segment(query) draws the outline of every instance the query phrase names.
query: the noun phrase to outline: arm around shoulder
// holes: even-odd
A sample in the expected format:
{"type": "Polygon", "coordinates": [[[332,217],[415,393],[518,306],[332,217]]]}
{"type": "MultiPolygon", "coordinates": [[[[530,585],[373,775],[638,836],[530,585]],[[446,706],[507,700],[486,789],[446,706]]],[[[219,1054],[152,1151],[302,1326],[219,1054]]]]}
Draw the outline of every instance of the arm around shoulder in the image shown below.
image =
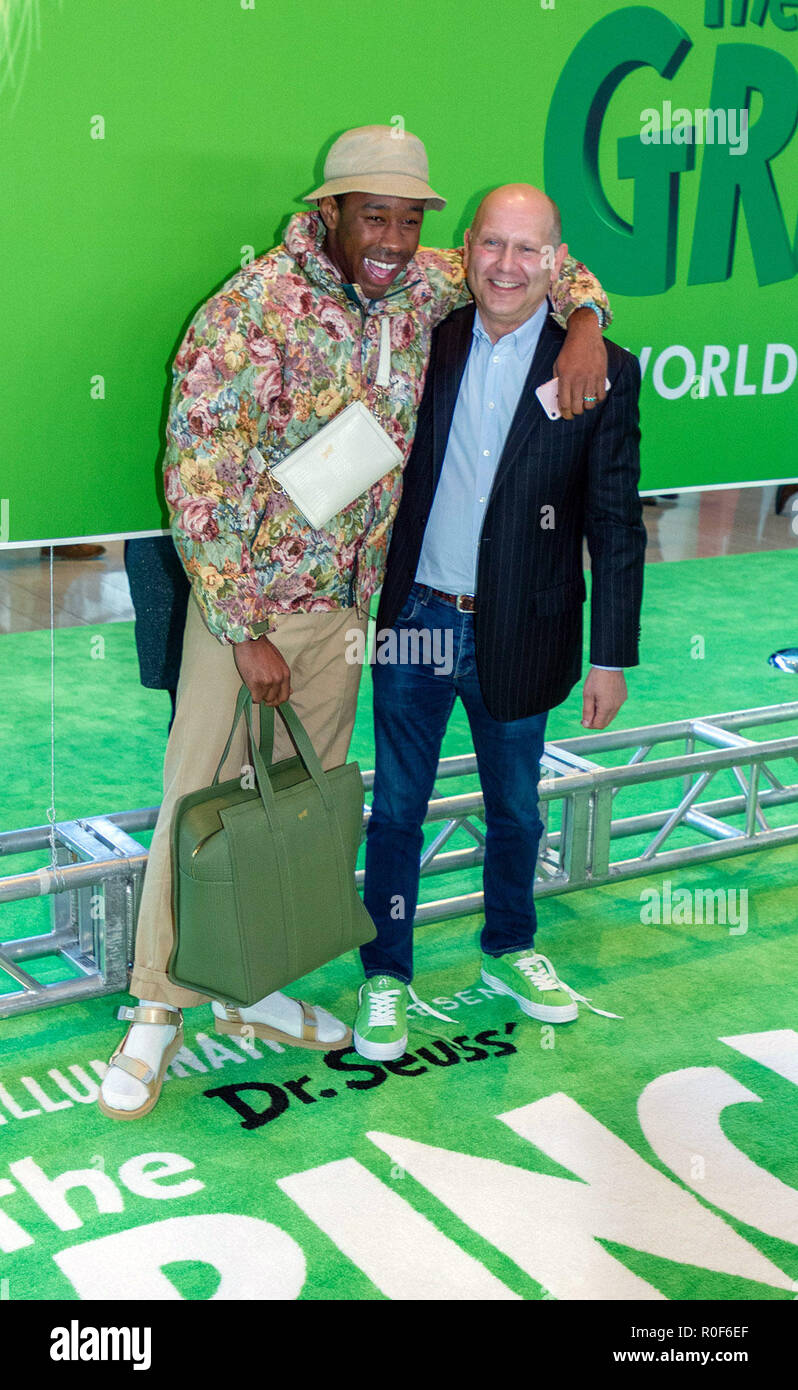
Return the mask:
{"type": "Polygon", "coordinates": [[[577,309],[587,308],[596,313],[602,331],[612,323],[612,314],[608,297],[596,276],[583,264],[570,255],[566,255],[558,277],[552,286],[551,293],[555,320],[563,327],[567,328],[570,315],[577,309]]]}

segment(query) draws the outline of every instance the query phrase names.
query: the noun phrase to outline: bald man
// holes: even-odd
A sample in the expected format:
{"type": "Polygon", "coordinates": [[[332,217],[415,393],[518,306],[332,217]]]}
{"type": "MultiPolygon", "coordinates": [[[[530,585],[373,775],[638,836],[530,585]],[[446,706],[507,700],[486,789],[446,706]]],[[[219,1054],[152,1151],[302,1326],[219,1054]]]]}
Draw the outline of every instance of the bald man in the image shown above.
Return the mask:
{"type": "Polygon", "coordinates": [[[379,934],[361,953],[365,973],[354,1030],[356,1050],[369,1060],[394,1060],[406,1051],[408,999],[413,998],[413,923],[418,893],[422,829],[447,721],[458,695],[467,711],[484,798],[484,925],[481,932],[482,980],[534,1019],[555,1024],[576,1020],[580,998],[535,946],[534,875],[541,832],[537,786],[548,710],[565,699],[582,674],[583,539],[587,538],[592,568],[590,670],[583,687],[583,726],[607,728],[627,696],[623,667],[637,665],[645,542],[639,495],[638,361],[607,340],[609,390],[586,394],[584,414],[551,418],[535,392],[542,386],[557,398],[553,367],[564,340],[547,296],[567,253],[556,205],[538,189],[518,183],[495,190],[484,199],[465,238],[465,265],[474,303],[453,313],[433,334],[430,364],[382,588],[373,674],[376,771],[367,843],[365,902],[379,934]]]}

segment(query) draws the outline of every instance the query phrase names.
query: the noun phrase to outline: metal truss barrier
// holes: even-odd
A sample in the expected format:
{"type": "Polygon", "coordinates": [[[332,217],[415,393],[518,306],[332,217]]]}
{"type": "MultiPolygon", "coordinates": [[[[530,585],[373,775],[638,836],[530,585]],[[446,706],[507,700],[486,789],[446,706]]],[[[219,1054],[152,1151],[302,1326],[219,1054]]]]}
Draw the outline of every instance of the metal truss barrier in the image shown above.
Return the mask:
{"type": "MultiPolygon", "coordinates": [[[[770,766],[780,760],[798,761],[798,701],[632,729],[589,734],[546,745],[539,788],[540,812],[544,825],[536,874],[536,896],[563,893],[798,841],[798,820],[773,828],[765,817],[768,809],[798,802],[798,782],[783,783],[770,766]],[[675,806],[613,819],[613,800],[623,788],[670,779],[678,781],[675,806]],[[700,801],[713,776],[730,769],[740,793],[700,801]],[[795,721],[795,736],[752,740],[739,731],[795,721]],[[698,833],[699,842],[670,848],[667,842],[678,826],[698,833]],[[627,762],[603,767],[594,758],[618,750],[632,750],[627,762]],[[635,836],[645,842],[632,857],[622,857],[623,841],[635,836]],[[675,755],[648,757],[658,745],[683,744],[675,755]],[[559,829],[550,826],[554,804],[562,803],[559,829]],[[742,818],[742,826],[730,824],[731,818],[742,818]]],[[[43,934],[0,941],[0,969],[19,983],[19,990],[0,995],[0,1018],[126,989],[147,850],[127,832],[152,828],[159,808],[152,808],[61,823],[54,827],[57,866],[0,878],[0,904],[47,895],[51,902],[51,930],[43,934]],[[41,984],[20,963],[55,956],[72,968],[72,978],[41,984]]],[[[436,784],[425,821],[443,824],[422,854],[423,877],[472,869],[483,862],[485,841],[483,799],[480,790],[446,796],[436,784]],[[455,849],[445,847],[461,827],[475,844],[455,849]]],[[[481,911],[483,894],[474,892],[428,902],[417,908],[417,925],[481,911]]],[[[0,833],[0,856],[47,850],[50,846],[50,826],[0,833]]],[[[476,758],[473,754],[441,759],[436,782],[476,774],[476,758]]],[[[366,791],[373,786],[373,771],[363,776],[366,791]]],[[[364,808],[364,828],[371,810],[364,808]]]]}

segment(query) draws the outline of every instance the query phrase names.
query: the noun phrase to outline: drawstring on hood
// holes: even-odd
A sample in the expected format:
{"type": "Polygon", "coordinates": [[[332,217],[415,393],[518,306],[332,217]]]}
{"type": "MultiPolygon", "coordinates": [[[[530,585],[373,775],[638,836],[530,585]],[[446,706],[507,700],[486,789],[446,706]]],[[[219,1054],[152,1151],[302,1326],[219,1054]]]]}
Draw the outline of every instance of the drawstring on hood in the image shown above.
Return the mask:
{"type": "Polygon", "coordinates": [[[389,316],[385,315],[381,318],[380,344],[378,368],[375,384],[381,387],[388,386],[390,382],[391,362],[391,332],[389,316]]]}

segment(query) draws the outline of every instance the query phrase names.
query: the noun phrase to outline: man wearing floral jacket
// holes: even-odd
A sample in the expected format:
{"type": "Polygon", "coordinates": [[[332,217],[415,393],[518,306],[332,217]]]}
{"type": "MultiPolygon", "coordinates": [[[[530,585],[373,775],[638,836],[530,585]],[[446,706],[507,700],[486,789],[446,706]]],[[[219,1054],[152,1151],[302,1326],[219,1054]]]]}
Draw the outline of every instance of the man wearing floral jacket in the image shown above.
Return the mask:
{"type": "MultiPolygon", "coordinates": [[[[229,729],[237,691],[243,679],[256,703],[278,704],[290,697],[325,768],[345,762],[354,722],[360,667],[346,660],[354,628],[365,632],[369,601],[382,582],[386,553],[424,385],[432,329],[447,315],[470,300],[460,252],[418,248],[423,211],[445,205],[429,185],[425,148],[416,137],[384,125],[349,130],[332,145],[325,164],[325,182],[306,197],[318,207],[292,217],[281,245],[247,265],[197,311],[175,360],[164,469],[173,536],[191,585],[176,713],[166,753],[163,801],[151,846],[139,914],[132,991],[141,997],[137,1008],[119,1010],[132,1025],[113,1057],[101,1090],[100,1108],[113,1118],[136,1119],[156,1105],[166,1066],[182,1044],[182,1007],[208,1002],[206,997],[173,984],[166,973],[173,942],[169,833],[176,800],[211,781],[229,729]],[[401,449],[404,461],[319,530],[312,530],[267,472],[355,399],[362,400],[401,449]]],[[[563,414],[578,413],[603,399],[606,358],[600,330],[610,321],[606,296],[586,268],[569,257],[552,292],[556,315],[569,331],[557,364],[563,414]]],[[[274,993],[238,1013],[213,1003],[217,1029],[325,1051],[350,1045],[351,1032],[324,1010],[274,993]]],[[[238,776],[247,752],[240,726],[221,778],[238,776]]],[[[275,760],[292,752],[281,725],[275,739],[275,760]]]]}

